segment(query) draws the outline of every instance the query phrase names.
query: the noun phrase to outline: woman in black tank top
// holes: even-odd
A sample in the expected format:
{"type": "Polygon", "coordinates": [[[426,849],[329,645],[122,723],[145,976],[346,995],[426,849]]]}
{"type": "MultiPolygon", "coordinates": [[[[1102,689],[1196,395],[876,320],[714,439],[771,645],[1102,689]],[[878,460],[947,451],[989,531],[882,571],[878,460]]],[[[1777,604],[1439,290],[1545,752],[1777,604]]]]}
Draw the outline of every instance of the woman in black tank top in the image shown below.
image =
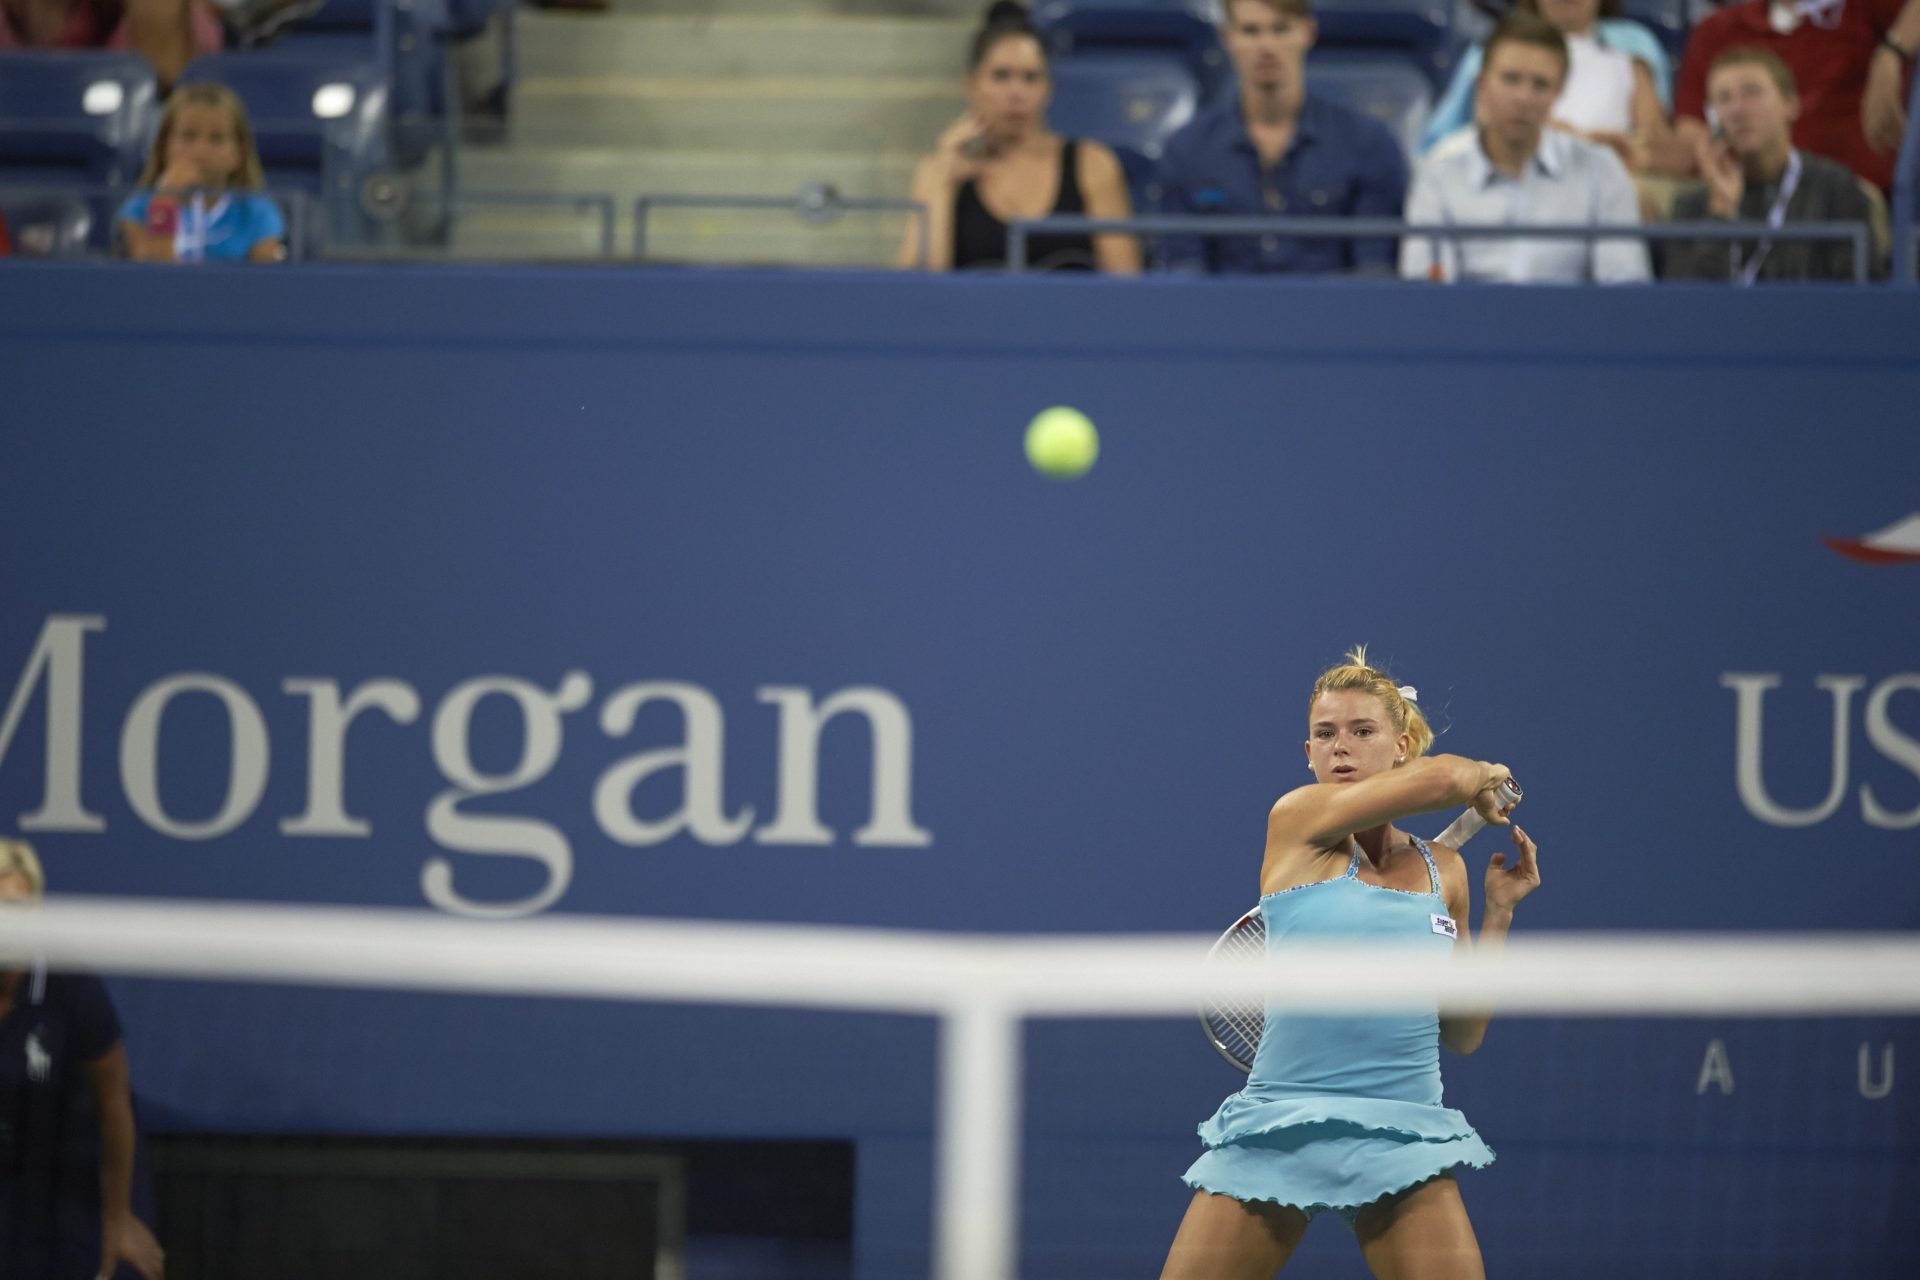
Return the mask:
{"type": "MultiPolygon", "coordinates": [[[[927,209],[924,246],[918,221],[909,227],[899,265],[937,270],[1002,268],[1007,260],[1008,222],[1057,214],[1127,217],[1131,212],[1124,175],[1110,148],[1091,140],[1060,139],[1046,128],[1045,111],[1051,85],[1044,47],[1023,6],[1006,0],[993,5],[972,45],[967,83],[969,111],[944,132],[934,152],[922,160],[914,179],[913,196],[927,209]]],[[[1136,239],[1123,235],[1030,235],[1026,260],[1031,270],[1139,272],[1140,253],[1136,239]]]]}

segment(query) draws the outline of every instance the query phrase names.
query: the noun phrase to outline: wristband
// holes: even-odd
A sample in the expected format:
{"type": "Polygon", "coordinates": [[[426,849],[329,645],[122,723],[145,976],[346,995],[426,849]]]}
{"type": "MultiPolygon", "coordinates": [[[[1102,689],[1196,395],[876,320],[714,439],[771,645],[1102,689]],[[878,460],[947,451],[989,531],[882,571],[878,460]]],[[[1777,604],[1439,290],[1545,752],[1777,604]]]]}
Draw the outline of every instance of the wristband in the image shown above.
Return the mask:
{"type": "Polygon", "coordinates": [[[1879,46],[1894,52],[1904,66],[1911,63],[1914,56],[1912,51],[1904,49],[1894,41],[1890,35],[1883,35],[1878,42],[1879,46]]]}

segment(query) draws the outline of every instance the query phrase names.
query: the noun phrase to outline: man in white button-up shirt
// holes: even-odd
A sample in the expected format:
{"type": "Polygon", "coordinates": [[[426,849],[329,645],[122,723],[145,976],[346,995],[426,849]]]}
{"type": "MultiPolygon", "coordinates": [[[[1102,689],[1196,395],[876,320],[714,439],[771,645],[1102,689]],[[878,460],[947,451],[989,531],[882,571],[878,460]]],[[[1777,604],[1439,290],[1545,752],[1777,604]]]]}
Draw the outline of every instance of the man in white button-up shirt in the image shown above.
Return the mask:
{"type": "MultiPolygon", "coordinates": [[[[1637,225],[1640,221],[1636,189],[1614,151],[1547,126],[1570,63],[1565,43],[1557,29],[1534,15],[1516,12],[1500,23],[1487,39],[1476,95],[1477,124],[1450,136],[1429,153],[1416,175],[1405,212],[1407,223],[1418,225],[1637,225]]],[[[1401,242],[1400,271],[1404,277],[1515,283],[1644,282],[1652,277],[1645,242],[1638,239],[1463,238],[1409,235],[1401,242]]]]}

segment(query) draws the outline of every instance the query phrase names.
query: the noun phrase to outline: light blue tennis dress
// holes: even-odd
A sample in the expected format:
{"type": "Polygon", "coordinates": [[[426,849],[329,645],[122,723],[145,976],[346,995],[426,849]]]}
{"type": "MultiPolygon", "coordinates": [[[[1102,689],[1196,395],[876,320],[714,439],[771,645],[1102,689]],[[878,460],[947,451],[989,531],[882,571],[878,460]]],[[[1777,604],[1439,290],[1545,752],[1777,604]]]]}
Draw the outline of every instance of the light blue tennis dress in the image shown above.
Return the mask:
{"type": "MultiPolygon", "coordinates": [[[[1442,1106],[1437,1011],[1344,1017],[1302,1015],[1269,1009],[1246,1088],[1228,1098],[1197,1131],[1207,1149],[1183,1177],[1188,1186],[1245,1201],[1274,1201],[1312,1215],[1335,1210],[1351,1225],[1358,1208],[1458,1165],[1485,1167],[1495,1158],[1461,1112],[1442,1106]]],[[[1340,878],[1268,894],[1260,900],[1269,945],[1314,936],[1358,937],[1411,947],[1410,963],[1442,962],[1452,953],[1455,923],[1448,915],[1431,850],[1414,838],[1429,872],[1431,893],[1416,893],[1367,884],[1358,879],[1359,850],[1340,878]]]]}

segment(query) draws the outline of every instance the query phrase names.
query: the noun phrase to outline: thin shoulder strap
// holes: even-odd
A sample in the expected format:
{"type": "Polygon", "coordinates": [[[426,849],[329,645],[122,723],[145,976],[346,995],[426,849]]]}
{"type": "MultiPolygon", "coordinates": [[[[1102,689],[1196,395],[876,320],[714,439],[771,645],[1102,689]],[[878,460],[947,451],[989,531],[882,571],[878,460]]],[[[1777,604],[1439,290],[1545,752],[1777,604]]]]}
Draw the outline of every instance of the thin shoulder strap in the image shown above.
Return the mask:
{"type": "Polygon", "coordinates": [[[1348,879],[1357,878],[1360,855],[1360,851],[1357,841],[1354,850],[1350,858],[1349,866],[1341,879],[1348,879]]]}
{"type": "Polygon", "coordinates": [[[1443,896],[1441,882],[1436,863],[1426,842],[1416,836],[1411,838],[1423,857],[1429,873],[1432,894],[1443,896]]]}

